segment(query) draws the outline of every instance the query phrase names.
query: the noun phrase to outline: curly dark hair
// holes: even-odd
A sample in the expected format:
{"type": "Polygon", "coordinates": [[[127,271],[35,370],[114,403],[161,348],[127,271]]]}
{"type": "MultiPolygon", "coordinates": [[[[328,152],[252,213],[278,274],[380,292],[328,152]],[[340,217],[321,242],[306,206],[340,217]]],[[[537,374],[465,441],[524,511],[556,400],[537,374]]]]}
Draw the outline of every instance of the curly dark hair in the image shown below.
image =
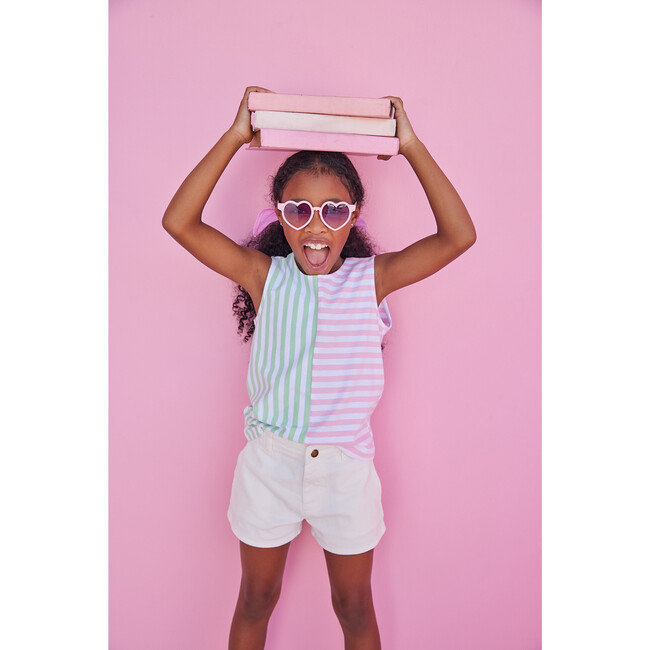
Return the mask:
{"type": "MultiPolygon", "coordinates": [[[[316,174],[332,174],[338,177],[349,192],[352,201],[360,207],[364,201],[365,193],[359,174],[350,160],[345,154],[336,152],[300,151],[287,158],[271,180],[271,201],[275,203],[280,202],[287,183],[296,172],[305,171],[316,174]]],[[[286,256],[292,252],[279,221],[274,221],[256,236],[252,236],[242,244],[258,250],[270,256],[286,256]]],[[[234,315],[238,321],[238,332],[246,343],[252,336],[256,327],[253,321],[256,313],[251,297],[242,286],[236,284],[235,295],[232,307],[234,315]]],[[[341,257],[369,257],[375,254],[375,246],[368,234],[357,227],[353,227],[341,252],[341,257]]]]}

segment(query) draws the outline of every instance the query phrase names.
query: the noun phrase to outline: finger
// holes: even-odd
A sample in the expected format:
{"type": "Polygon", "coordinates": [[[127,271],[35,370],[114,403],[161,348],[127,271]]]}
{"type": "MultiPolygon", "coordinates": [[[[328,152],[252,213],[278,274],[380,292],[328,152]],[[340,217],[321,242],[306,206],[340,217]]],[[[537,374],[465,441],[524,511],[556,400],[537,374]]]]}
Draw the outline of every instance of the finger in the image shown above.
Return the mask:
{"type": "Polygon", "coordinates": [[[391,110],[391,117],[396,117],[401,114],[405,112],[403,107],[403,103],[402,99],[396,96],[385,96],[385,98],[389,99],[392,105],[391,110]]]}
{"type": "Polygon", "coordinates": [[[246,88],[244,95],[242,99],[242,105],[246,104],[247,106],[249,96],[251,92],[267,92],[269,93],[274,92],[267,89],[261,87],[255,86],[250,86],[246,88]]]}
{"type": "Polygon", "coordinates": [[[251,93],[249,92],[263,92],[270,93],[275,92],[268,89],[262,87],[256,86],[250,86],[246,88],[246,95],[251,93]]]}

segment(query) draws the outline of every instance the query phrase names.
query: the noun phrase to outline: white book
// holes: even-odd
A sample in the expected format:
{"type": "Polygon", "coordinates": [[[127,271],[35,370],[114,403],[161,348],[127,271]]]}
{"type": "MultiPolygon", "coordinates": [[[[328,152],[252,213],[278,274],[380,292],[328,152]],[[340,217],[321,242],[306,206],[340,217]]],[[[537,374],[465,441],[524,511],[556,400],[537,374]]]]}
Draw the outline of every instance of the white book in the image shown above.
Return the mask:
{"type": "Polygon", "coordinates": [[[251,113],[251,123],[254,131],[269,128],[274,129],[354,134],[384,136],[396,136],[396,120],[392,118],[359,117],[306,113],[258,110],[251,113]]]}

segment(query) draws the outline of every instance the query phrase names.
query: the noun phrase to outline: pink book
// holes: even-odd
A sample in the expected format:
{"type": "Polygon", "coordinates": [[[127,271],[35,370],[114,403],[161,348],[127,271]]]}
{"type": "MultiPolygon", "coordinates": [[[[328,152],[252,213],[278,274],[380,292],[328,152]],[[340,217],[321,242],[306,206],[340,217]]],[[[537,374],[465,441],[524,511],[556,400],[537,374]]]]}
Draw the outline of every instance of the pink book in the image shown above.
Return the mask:
{"type": "Polygon", "coordinates": [[[399,148],[399,139],[394,137],[354,134],[326,133],[322,132],[273,129],[262,129],[255,133],[248,149],[296,151],[305,150],[343,152],[349,154],[382,155],[397,155],[399,148]]]}
{"type": "Polygon", "coordinates": [[[260,110],[326,114],[364,117],[391,118],[392,106],[390,99],[384,98],[361,98],[273,93],[251,92],[248,99],[248,108],[252,111],[260,110]]]}

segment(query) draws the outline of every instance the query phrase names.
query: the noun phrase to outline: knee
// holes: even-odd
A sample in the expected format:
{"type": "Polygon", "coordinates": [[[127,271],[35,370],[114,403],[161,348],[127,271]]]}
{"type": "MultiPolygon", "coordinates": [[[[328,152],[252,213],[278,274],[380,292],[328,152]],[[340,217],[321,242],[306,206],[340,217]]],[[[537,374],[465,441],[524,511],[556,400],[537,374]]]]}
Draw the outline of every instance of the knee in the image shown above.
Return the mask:
{"type": "Polygon", "coordinates": [[[258,584],[254,583],[242,584],[239,602],[241,615],[247,620],[253,622],[268,619],[279,599],[281,586],[279,585],[258,584]]]}
{"type": "Polygon", "coordinates": [[[370,590],[360,592],[343,594],[339,593],[332,593],[332,601],[335,613],[341,625],[348,630],[352,632],[357,632],[366,629],[373,619],[374,612],[370,590]]]}

